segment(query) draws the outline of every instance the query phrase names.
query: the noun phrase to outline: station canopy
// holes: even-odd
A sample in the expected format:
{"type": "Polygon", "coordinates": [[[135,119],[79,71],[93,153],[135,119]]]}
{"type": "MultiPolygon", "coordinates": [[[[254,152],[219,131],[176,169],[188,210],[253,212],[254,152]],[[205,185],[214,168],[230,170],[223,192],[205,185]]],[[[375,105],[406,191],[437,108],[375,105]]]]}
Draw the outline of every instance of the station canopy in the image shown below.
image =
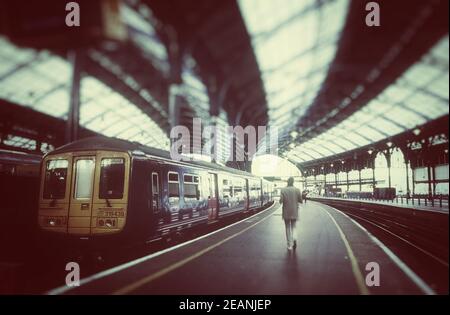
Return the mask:
{"type": "MultiPolygon", "coordinates": [[[[71,83],[72,66],[65,57],[49,51],[40,51],[15,46],[4,37],[0,37],[0,98],[58,118],[66,120],[68,115],[71,83]]],[[[151,117],[123,95],[115,91],[114,87],[106,84],[97,78],[85,73],[81,79],[80,102],[80,125],[95,132],[108,136],[116,137],[163,149],[168,149],[169,141],[167,134],[151,117]]],[[[132,41],[145,54],[150,57],[154,66],[163,73],[168,72],[168,64],[165,48],[156,38],[154,29],[142,16],[125,5],[121,11],[130,31],[132,41]]],[[[142,97],[160,108],[164,115],[164,110],[160,104],[155,104],[155,100],[148,91],[139,87],[137,82],[130,76],[121,72],[115,64],[108,64],[109,60],[96,49],[90,49],[88,53],[90,58],[97,61],[102,66],[117,74],[129,86],[137,91],[142,97]]],[[[15,136],[5,140],[5,144],[25,148],[30,148],[32,140],[15,136]]],[[[194,82],[195,78],[187,78],[194,82]]]]}
{"type": "MultiPolygon", "coordinates": [[[[286,1],[281,5],[274,1],[240,0],[240,6],[249,31],[262,74],[268,102],[270,124],[282,130],[288,130],[295,126],[299,118],[305,114],[319,92],[335,56],[349,8],[349,1],[344,0],[326,1],[286,1]]],[[[341,122],[308,141],[298,144],[294,142],[289,144],[289,149],[283,153],[284,157],[296,163],[301,163],[327,157],[368,145],[401,133],[448,114],[449,108],[448,35],[443,38],[424,56],[377,96],[341,122]]],[[[294,133],[291,138],[297,138],[294,133]]]]}
{"type": "Polygon", "coordinates": [[[336,52],[341,32],[345,23],[349,4],[348,0],[325,1],[303,0],[284,0],[282,5],[276,1],[240,0],[239,4],[250,35],[263,79],[269,110],[269,124],[280,128],[295,124],[299,117],[303,115],[312,103],[325,79],[336,52]]]}
{"type": "Polygon", "coordinates": [[[334,155],[374,143],[415,128],[433,120],[449,114],[449,59],[448,52],[449,46],[448,35],[432,48],[430,52],[412,66],[393,84],[388,87],[379,95],[358,111],[340,123],[318,136],[298,146],[293,146],[286,156],[289,159],[299,163],[334,155]]]}
{"type": "MultiPolygon", "coordinates": [[[[269,125],[280,128],[283,141],[291,139],[285,136],[309,110],[322,87],[335,57],[347,18],[351,2],[347,0],[284,0],[281,6],[277,1],[259,0],[238,0],[239,7],[250,37],[261,73],[268,107],[269,125]]],[[[403,73],[398,79],[357,111],[327,130],[303,143],[290,143],[287,151],[283,152],[284,157],[295,163],[301,163],[334,155],[368,145],[414,128],[434,119],[447,115],[449,111],[448,34],[419,60],[403,73]]],[[[19,48],[0,35],[0,98],[64,120],[68,116],[72,67],[65,57],[54,52],[19,48]]],[[[81,126],[101,134],[124,139],[163,149],[169,149],[169,139],[160,119],[146,112],[143,108],[100,77],[85,72],[81,82],[81,97],[80,122],[81,126]]],[[[138,12],[126,4],[122,11],[133,44],[160,73],[162,78],[167,77],[170,67],[165,46],[160,42],[152,25],[149,21],[151,12],[138,12]]],[[[135,92],[167,122],[168,107],[157,97],[130,73],[122,73],[119,65],[107,57],[107,52],[95,49],[89,49],[89,58],[114,75],[135,92]]],[[[206,88],[201,79],[188,67],[183,69],[183,80],[189,92],[187,98],[196,115],[208,122],[210,102],[206,88]]],[[[32,140],[14,136],[3,141],[9,145],[32,149],[32,140]]],[[[217,124],[225,128],[229,119],[222,109],[217,124]]],[[[223,138],[220,144],[225,147],[229,139],[223,138]]]]}
{"type": "MultiPolygon", "coordinates": [[[[126,47],[119,56],[118,47],[89,48],[86,52],[91,67],[102,71],[83,71],[80,92],[80,126],[104,135],[123,139],[162,149],[168,150],[170,144],[167,127],[169,119],[167,99],[167,79],[170,74],[170,65],[165,45],[160,40],[152,23],[154,18],[149,8],[142,4],[136,8],[130,5],[131,1],[125,1],[121,7],[121,14],[127,26],[130,41],[126,44],[132,48],[130,52],[126,47]],[[159,74],[158,79],[146,71],[149,65],[159,74]],[[136,71],[127,72],[123,63],[136,71]],[[145,108],[156,110],[158,115],[154,115],[145,108]],[[124,95],[124,91],[131,91],[131,96],[124,95]],[[115,60],[111,56],[118,57],[119,61],[115,60]],[[140,102],[136,104],[136,95],[140,102]],[[155,86],[153,91],[148,86],[155,86]],[[140,61],[134,61],[137,56],[140,61]],[[140,62],[147,62],[146,66],[140,62]]],[[[0,36],[0,99],[67,121],[69,110],[72,66],[64,54],[54,51],[44,50],[40,51],[16,46],[4,37],[0,36]]],[[[206,86],[192,67],[196,62],[188,55],[182,73],[185,97],[194,112],[195,117],[201,118],[205,124],[211,123],[210,110],[210,102],[206,86]]],[[[228,152],[226,144],[229,140],[224,133],[228,124],[228,114],[221,108],[215,122],[221,132],[220,145],[225,148],[218,159],[220,163],[226,160],[228,152]]],[[[36,141],[15,135],[11,135],[3,141],[6,145],[32,150],[36,149],[36,141]]],[[[48,152],[49,148],[40,151],[48,152]]]]}

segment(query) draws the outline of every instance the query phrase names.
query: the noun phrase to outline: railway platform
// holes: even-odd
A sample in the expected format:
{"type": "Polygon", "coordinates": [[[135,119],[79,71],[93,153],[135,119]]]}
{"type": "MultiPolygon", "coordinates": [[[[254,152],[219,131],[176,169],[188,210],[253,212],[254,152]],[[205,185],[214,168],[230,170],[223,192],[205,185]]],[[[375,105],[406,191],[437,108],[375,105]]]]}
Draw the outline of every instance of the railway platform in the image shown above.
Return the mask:
{"type": "Polygon", "coordinates": [[[50,294],[94,294],[137,295],[146,294],[201,295],[222,294],[226,295],[329,294],[431,294],[440,293],[434,285],[426,282],[389,248],[366,229],[341,211],[329,206],[309,200],[301,209],[298,227],[298,248],[294,251],[287,250],[284,226],[281,215],[281,207],[277,202],[271,207],[250,217],[214,232],[82,279],[79,287],[58,287],[46,293],[50,294]]]}
{"type": "Polygon", "coordinates": [[[416,197],[414,203],[412,198],[408,200],[405,198],[397,198],[393,200],[383,200],[361,199],[346,198],[328,197],[312,197],[312,199],[317,200],[343,201],[344,202],[349,201],[354,202],[371,204],[383,206],[387,206],[407,209],[437,212],[444,213],[449,213],[449,205],[447,200],[442,201],[440,205],[439,200],[435,201],[434,206],[431,205],[431,202],[428,202],[426,206],[423,198],[420,203],[416,197]]]}

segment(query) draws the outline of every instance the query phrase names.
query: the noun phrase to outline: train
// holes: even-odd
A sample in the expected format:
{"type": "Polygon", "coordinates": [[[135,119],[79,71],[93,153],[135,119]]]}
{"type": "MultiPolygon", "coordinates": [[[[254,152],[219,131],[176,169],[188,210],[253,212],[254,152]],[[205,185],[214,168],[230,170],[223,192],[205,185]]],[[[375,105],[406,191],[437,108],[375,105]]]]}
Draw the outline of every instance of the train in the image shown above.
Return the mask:
{"type": "Polygon", "coordinates": [[[378,187],[374,188],[373,192],[353,192],[349,191],[345,193],[346,198],[365,199],[386,200],[392,200],[396,198],[396,189],[394,188],[382,187],[378,187]]]}
{"type": "Polygon", "coordinates": [[[106,137],[91,137],[76,141],[58,148],[44,156],[41,163],[41,168],[38,217],[38,224],[43,239],[62,240],[76,244],[88,242],[91,249],[96,249],[158,239],[199,226],[205,226],[236,214],[250,212],[273,203],[273,186],[271,182],[246,172],[213,163],[202,161],[175,161],[170,158],[169,152],[119,139],[106,137]]]}
{"type": "Polygon", "coordinates": [[[396,188],[380,187],[376,187],[378,188],[374,188],[374,199],[379,200],[392,200],[396,198],[396,188]]]}
{"type": "Polygon", "coordinates": [[[0,207],[2,218],[0,221],[0,250],[2,259],[7,260],[16,260],[21,254],[20,252],[30,244],[29,240],[34,238],[37,231],[36,222],[38,204],[40,164],[42,156],[38,154],[32,154],[0,149],[0,198],[1,202],[0,207]]]}
{"type": "Polygon", "coordinates": [[[37,154],[24,153],[0,149],[0,188],[1,207],[3,218],[2,222],[10,226],[14,224],[23,224],[25,223],[30,224],[33,219],[32,213],[36,214],[37,206],[37,200],[39,188],[39,175],[41,156],[37,154]],[[28,198],[23,198],[25,193],[28,198]]]}

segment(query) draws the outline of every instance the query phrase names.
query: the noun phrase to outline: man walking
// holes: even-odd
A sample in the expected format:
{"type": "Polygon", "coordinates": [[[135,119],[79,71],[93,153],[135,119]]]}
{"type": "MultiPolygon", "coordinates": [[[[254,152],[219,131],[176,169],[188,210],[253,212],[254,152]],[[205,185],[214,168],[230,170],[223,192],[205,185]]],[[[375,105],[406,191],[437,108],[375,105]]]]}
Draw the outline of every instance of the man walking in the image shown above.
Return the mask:
{"type": "Polygon", "coordinates": [[[287,182],[287,186],[281,190],[280,199],[280,203],[283,205],[282,210],[282,216],[285,222],[287,243],[288,250],[296,249],[297,243],[296,225],[298,218],[298,211],[299,203],[302,203],[302,195],[299,189],[294,186],[294,178],[290,176],[287,182]]]}

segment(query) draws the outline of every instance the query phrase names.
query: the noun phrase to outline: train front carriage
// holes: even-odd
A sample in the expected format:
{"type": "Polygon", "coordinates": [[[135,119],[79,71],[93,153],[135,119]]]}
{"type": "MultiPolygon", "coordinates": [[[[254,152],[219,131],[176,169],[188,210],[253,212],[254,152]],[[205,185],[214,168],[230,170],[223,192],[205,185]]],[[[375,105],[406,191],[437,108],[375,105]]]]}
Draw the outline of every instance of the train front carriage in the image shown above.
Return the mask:
{"type": "Polygon", "coordinates": [[[63,241],[63,245],[70,243],[78,249],[96,250],[109,249],[131,245],[150,240],[155,240],[202,224],[213,223],[225,217],[256,209],[268,204],[267,187],[260,178],[255,177],[250,174],[205,162],[178,162],[171,160],[167,152],[116,139],[100,137],[83,139],[59,148],[45,156],[41,165],[41,171],[38,220],[43,242],[63,241]]]}
{"type": "Polygon", "coordinates": [[[79,151],[50,154],[43,159],[41,170],[41,186],[39,201],[39,226],[44,231],[61,235],[88,238],[94,235],[106,235],[117,234],[123,230],[127,221],[128,203],[128,190],[130,179],[131,162],[130,155],[125,152],[117,152],[101,150],[93,151],[79,151]]]}

